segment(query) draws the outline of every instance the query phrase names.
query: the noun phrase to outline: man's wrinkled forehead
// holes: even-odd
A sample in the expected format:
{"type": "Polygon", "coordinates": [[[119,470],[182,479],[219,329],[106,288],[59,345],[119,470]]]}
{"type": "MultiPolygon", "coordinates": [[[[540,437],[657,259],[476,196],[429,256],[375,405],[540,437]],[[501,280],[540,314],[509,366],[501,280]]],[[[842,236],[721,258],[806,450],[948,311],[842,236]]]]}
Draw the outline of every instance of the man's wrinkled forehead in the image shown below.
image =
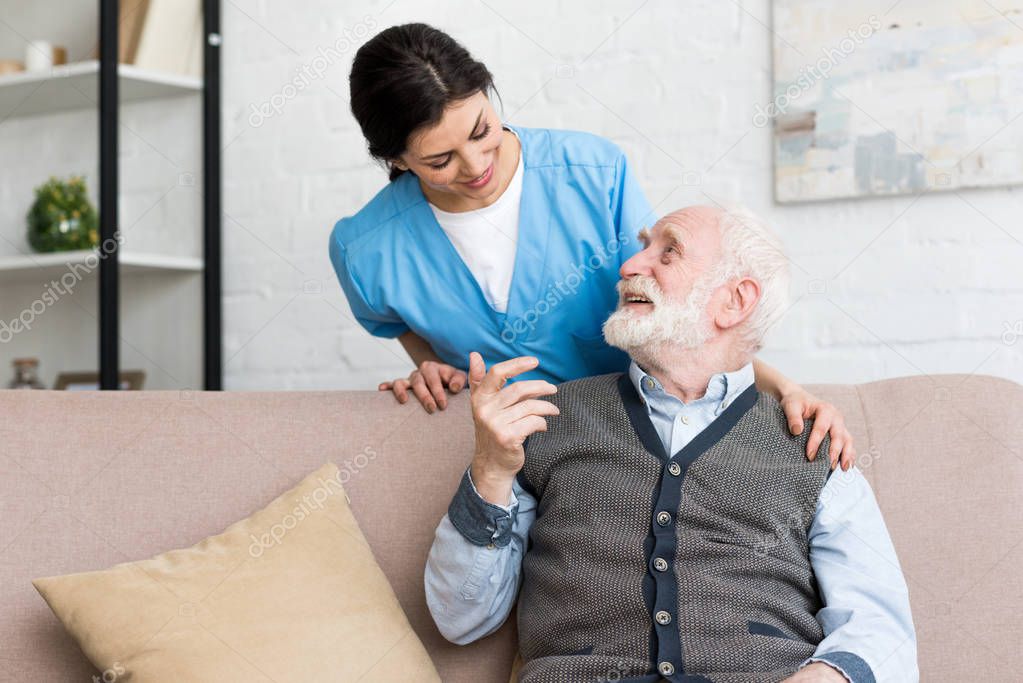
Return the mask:
{"type": "Polygon", "coordinates": [[[670,213],[661,218],[652,228],[642,230],[638,236],[644,247],[649,245],[652,240],[658,237],[666,238],[684,244],[688,244],[701,237],[707,236],[709,230],[716,230],[720,222],[721,211],[715,207],[699,206],[692,206],[670,213]]]}

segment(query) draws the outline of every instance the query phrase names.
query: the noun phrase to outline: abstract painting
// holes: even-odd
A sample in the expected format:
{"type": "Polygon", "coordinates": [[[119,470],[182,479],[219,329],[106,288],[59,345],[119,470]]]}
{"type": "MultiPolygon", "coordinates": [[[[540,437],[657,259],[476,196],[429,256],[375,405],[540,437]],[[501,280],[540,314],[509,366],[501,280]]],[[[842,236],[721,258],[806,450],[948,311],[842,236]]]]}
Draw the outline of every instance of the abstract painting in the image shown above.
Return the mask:
{"type": "Polygon", "coordinates": [[[850,3],[831,0],[774,0],[774,76],[773,101],[755,106],[754,125],[774,127],[775,197],[781,202],[918,193],[926,191],[1023,183],[1023,0],[858,0],[850,3]]]}

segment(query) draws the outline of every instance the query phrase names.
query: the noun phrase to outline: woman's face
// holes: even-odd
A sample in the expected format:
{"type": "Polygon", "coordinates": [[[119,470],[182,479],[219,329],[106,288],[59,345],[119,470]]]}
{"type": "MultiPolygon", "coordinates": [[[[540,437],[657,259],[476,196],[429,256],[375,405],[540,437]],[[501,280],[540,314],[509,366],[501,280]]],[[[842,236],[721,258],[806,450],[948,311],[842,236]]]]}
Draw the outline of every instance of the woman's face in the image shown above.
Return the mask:
{"type": "Polygon", "coordinates": [[[502,186],[504,167],[499,162],[503,133],[500,120],[490,101],[481,91],[474,95],[451,105],[446,109],[440,122],[433,127],[413,134],[409,141],[408,148],[395,163],[398,167],[413,171],[419,179],[434,191],[449,193],[473,200],[485,200],[502,186]]]}

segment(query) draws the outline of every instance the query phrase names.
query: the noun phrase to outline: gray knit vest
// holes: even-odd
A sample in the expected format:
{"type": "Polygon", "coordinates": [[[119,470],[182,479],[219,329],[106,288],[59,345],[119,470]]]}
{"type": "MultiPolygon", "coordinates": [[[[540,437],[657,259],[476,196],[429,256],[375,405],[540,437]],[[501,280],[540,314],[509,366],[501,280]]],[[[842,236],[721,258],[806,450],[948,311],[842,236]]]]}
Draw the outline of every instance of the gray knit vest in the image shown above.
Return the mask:
{"type": "MultiPolygon", "coordinates": [[[[683,449],[669,458],[628,376],[618,373],[564,383],[552,399],[561,414],[549,419],[549,430],[529,437],[519,482],[538,499],[537,515],[523,563],[523,583],[518,602],[518,633],[523,660],[520,681],[531,683],[590,681],[765,683],[783,680],[813,653],[824,635],[814,615],[822,606],[808,555],[808,532],[830,467],[826,455],[810,462],[804,457],[810,424],[799,438],[791,436],[778,402],[750,386],[683,449]]],[[[827,453],[827,438],[818,453],[827,453]]]]}

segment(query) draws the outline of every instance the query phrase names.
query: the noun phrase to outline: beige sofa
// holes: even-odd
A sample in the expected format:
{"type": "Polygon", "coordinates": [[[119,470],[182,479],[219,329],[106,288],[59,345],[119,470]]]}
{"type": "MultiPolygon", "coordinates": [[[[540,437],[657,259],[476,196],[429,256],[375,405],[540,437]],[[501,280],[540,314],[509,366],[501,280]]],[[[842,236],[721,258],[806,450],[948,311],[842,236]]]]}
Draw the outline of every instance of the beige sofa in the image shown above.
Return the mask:
{"type": "MultiPolygon", "coordinates": [[[[0,605],[0,681],[90,681],[96,673],[29,583],[35,577],[98,569],[192,544],[260,508],[328,459],[351,471],[347,485],[354,512],[407,613],[446,682],[507,682],[515,646],[514,617],[498,633],[467,647],[446,643],[433,626],[423,598],[422,571],[432,536],[471,454],[472,432],[466,395],[456,397],[447,411],[429,416],[416,405],[398,406],[389,395],[372,392],[0,392],[0,605]]],[[[923,681],[1023,681],[1023,386],[990,377],[947,375],[898,379],[855,386],[828,385],[810,388],[841,407],[857,440],[861,465],[883,508],[911,590],[923,681]]]]}

